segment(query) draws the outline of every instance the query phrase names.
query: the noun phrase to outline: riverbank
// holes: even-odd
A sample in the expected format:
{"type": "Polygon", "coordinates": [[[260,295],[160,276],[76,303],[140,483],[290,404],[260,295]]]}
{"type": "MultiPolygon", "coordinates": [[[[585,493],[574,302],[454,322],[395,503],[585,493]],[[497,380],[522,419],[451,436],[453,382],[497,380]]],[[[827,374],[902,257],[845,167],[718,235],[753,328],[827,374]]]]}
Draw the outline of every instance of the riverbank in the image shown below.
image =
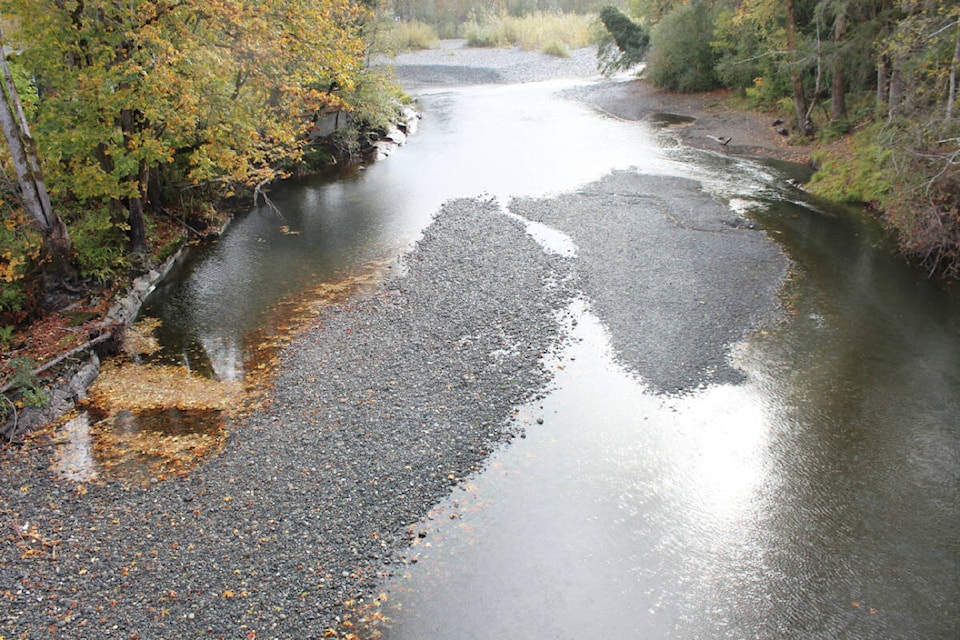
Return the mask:
{"type": "MultiPolygon", "coordinates": [[[[629,121],[658,120],[656,116],[664,114],[693,118],[692,122],[674,123],[671,128],[683,145],[727,155],[772,159],[809,165],[811,150],[809,146],[792,144],[788,137],[780,134],[774,124],[779,116],[747,109],[727,90],[690,94],[661,91],[642,79],[621,77],[583,86],[567,95],[614,117],[629,121]]],[[[381,65],[392,69],[396,78],[409,92],[424,91],[432,87],[531,82],[561,77],[591,79],[599,78],[595,49],[589,48],[576,50],[567,58],[516,49],[485,49],[468,47],[465,40],[445,40],[435,49],[409,52],[381,61],[381,65]]]]}
{"type": "Polygon", "coordinates": [[[809,146],[792,144],[787,136],[781,135],[774,124],[778,116],[745,109],[739,105],[728,90],[719,90],[705,93],[685,94],[658,90],[644,80],[636,79],[620,82],[595,85],[582,92],[579,98],[598,109],[615,117],[632,121],[651,120],[662,123],[661,113],[694,119],[675,121],[669,125],[682,145],[732,156],[771,159],[809,165],[811,150],[809,146]]]}

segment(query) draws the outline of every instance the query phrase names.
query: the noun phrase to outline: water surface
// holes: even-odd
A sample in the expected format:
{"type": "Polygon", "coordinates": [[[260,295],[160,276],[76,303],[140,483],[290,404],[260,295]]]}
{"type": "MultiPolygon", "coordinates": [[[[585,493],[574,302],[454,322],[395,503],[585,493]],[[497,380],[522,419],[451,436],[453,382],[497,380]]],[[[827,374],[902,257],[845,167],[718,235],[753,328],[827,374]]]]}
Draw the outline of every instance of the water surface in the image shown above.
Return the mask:
{"type": "MultiPolygon", "coordinates": [[[[656,395],[610,352],[607,330],[586,299],[571,303],[570,343],[549,365],[557,372],[554,388],[544,399],[519,411],[529,434],[495,456],[488,467],[419,526],[418,559],[389,584],[387,638],[891,638],[946,639],[960,636],[960,305],[950,291],[937,288],[893,255],[885,239],[857,211],[818,203],[787,183],[792,167],[732,159],[658,144],[658,131],[608,118],[554,94],[570,82],[452,89],[423,95],[424,125],[400,152],[345,181],[305,180],[280,187],[272,196],[284,217],[266,208],[253,209],[155,296],[148,311],[164,321],[166,356],[227,379],[243,376],[252,334],[282,299],[410,247],[442,202],[455,197],[539,196],[575,190],[617,168],[694,178],[732,210],[760,222],[797,264],[784,293],[787,321],[761,329],[729,352],[745,374],[745,384],[710,386],[682,396],[656,395]]],[[[576,245],[553,229],[531,226],[546,248],[575,259],[576,245]]]]}

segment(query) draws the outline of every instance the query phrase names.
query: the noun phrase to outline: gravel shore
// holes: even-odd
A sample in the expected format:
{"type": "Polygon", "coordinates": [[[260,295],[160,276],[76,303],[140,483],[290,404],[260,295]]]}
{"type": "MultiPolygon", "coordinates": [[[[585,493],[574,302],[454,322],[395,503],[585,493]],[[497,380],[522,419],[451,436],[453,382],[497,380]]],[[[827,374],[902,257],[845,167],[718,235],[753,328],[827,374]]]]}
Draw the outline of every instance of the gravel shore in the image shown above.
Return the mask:
{"type": "Polygon", "coordinates": [[[392,70],[395,78],[409,91],[413,92],[436,86],[459,86],[477,84],[519,83],[562,78],[592,77],[599,75],[595,48],[583,48],[572,51],[568,57],[553,56],[538,52],[525,52],[517,48],[498,48],[490,49],[466,47],[466,40],[444,40],[437,48],[404,53],[392,58],[380,59],[379,64],[392,70]]]}
{"type": "Polygon", "coordinates": [[[487,201],[448,202],[415,251],[404,261],[403,276],[389,280],[377,295],[329,309],[288,350],[268,408],[235,426],[227,450],[188,477],[140,488],[94,483],[81,491],[50,476],[42,449],[4,450],[2,488],[5,541],[0,586],[7,608],[0,632],[11,637],[116,638],[262,637],[311,638],[336,628],[346,600],[367,598],[415,531],[410,527],[458,481],[478,468],[492,447],[508,439],[508,419],[514,406],[537,392],[546,381],[539,359],[559,339],[555,311],[566,297],[557,260],[544,254],[518,223],[487,201]]]}
{"type": "MultiPolygon", "coordinates": [[[[757,317],[774,312],[773,296],[785,268],[783,257],[761,233],[723,223],[730,213],[697,192],[696,183],[680,180],[667,185],[633,174],[617,174],[567,197],[514,201],[512,211],[563,229],[579,245],[576,260],[546,253],[495,203],[477,198],[446,203],[416,248],[374,295],[329,307],[287,349],[267,408],[234,424],[226,449],[189,476],[139,488],[105,481],[78,486],[57,479],[49,469],[50,448],[43,441],[0,451],[0,592],[4,602],[0,638],[315,638],[348,633],[343,617],[371,602],[385,575],[399,562],[420,518],[460,480],[480,467],[492,449],[511,438],[510,418],[516,405],[541,393],[550,380],[540,361],[561,340],[557,315],[577,289],[587,292],[610,327],[621,358],[661,390],[672,391],[736,376],[723,362],[726,344],[739,338],[757,317]],[[677,197],[655,197],[665,187],[677,197]],[[691,253],[708,259],[683,262],[691,253]]],[[[572,73],[592,75],[596,64],[510,51],[473,61],[470,53],[429,53],[425,62],[408,61],[406,71],[426,82],[457,82],[494,75],[501,81],[550,78],[572,73]],[[443,54],[462,61],[457,72],[438,58],[443,54]]]]}

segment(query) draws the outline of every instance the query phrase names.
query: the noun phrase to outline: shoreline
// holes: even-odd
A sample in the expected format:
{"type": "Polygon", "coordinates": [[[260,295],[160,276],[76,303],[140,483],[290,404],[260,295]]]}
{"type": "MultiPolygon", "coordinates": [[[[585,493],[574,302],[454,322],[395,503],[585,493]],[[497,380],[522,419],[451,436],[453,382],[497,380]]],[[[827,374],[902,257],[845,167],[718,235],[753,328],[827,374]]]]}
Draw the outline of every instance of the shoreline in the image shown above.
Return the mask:
{"type": "Polygon", "coordinates": [[[789,145],[787,137],[777,133],[773,124],[777,116],[740,108],[733,104],[734,99],[728,89],[702,93],[686,94],[657,90],[641,78],[627,81],[594,85],[577,98],[591,106],[619,119],[630,121],[650,120],[661,114],[665,114],[694,118],[692,122],[674,124],[669,127],[682,145],[725,155],[775,160],[810,166],[811,147],[804,145],[789,145]]]}

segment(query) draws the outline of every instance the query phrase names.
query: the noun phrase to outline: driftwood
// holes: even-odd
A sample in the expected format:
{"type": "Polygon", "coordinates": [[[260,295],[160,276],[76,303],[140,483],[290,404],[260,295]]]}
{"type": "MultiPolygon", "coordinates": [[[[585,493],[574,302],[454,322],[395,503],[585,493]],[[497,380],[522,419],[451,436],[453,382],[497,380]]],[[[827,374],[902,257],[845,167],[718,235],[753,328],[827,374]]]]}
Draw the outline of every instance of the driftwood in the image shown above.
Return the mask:
{"type": "Polygon", "coordinates": [[[715,141],[721,145],[725,146],[731,141],[732,137],[719,137],[708,135],[707,137],[715,141]]]}
{"type": "MultiPolygon", "coordinates": [[[[98,345],[107,341],[115,336],[114,330],[111,329],[84,343],[48,361],[30,372],[30,376],[38,376],[77,354],[82,353],[98,345]]],[[[13,389],[15,385],[12,380],[8,380],[0,390],[0,394],[4,394],[13,389]]]]}

